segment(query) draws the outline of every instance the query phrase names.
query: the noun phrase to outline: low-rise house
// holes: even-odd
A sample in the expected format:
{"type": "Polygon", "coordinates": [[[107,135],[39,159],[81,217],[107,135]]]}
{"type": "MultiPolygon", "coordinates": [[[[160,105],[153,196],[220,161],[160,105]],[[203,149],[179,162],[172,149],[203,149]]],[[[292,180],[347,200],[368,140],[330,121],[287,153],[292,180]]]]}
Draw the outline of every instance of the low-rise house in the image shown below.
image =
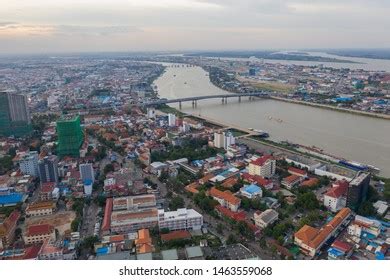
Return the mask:
{"type": "Polygon", "coordinates": [[[46,239],[43,244],[38,254],[38,259],[41,260],[63,260],[64,258],[64,249],[60,247],[55,246],[50,239],[46,239]]]}
{"type": "Polygon", "coordinates": [[[200,186],[198,182],[194,182],[190,184],[185,187],[186,190],[191,193],[195,194],[199,193],[198,189],[200,186]]]}
{"type": "Polygon", "coordinates": [[[135,241],[136,250],[137,254],[139,254],[150,253],[154,251],[154,248],[152,243],[152,239],[150,236],[150,234],[149,229],[140,229],[138,232],[138,237],[135,241]]]}
{"type": "Polygon", "coordinates": [[[290,190],[301,183],[303,181],[303,177],[296,175],[290,175],[290,176],[283,178],[282,182],[280,183],[288,189],[290,189],[290,190]]]}
{"type": "Polygon", "coordinates": [[[272,224],[278,220],[278,212],[272,209],[268,209],[263,212],[257,211],[254,214],[254,219],[255,225],[261,228],[265,228],[272,224]]]}
{"type": "Polygon", "coordinates": [[[150,164],[149,169],[151,173],[157,176],[159,176],[164,172],[168,170],[168,165],[164,163],[160,162],[154,162],[150,164]]]}
{"type": "Polygon", "coordinates": [[[310,178],[308,179],[303,181],[300,185],[300,187],[307,188],[312,188],[318,186],[319,182],[320,181],[316,178],[310,178]]]}
{"type": "Polygon", "coordinates": [[[37,225],[32,225],[28,226],[25,234],[24,239],[25,243],[29,245],[32,244],[41,243],[48,239],[55,239],[55,231],[53,226],[48,224],[41,224],[37,225]]]}
{"type": "Polygon", "coordinates": [[[210,189],[209,194],[212,197],[216,200],[223,206],[229,209],[234,212],[237,212],[241,202],[241,200],[235,196],[229,191],[221,191],[219,190],[215,187],[214,187],[210,189]]]}
{"type": "Polygon", "coordinates": [[[294,234],[294,243],[300,247],[301,252],[311,257],[313,257],[320,252],[320,250],[325,243],[332,237],[336,237],[343,228],[349,223],[349,219],[352,215],[352,211],[348,208],[343,208],[338,212],[332,220],[320,229],[315,228],[308,225],[304,225],[301,229],[294,234]]]}
{"type": "Polygon", "coordinates": [[[26,215],[30,217],[40,216],[49,215],[53,214],[56,208],[56,204],[54,202],[50,201],[40,201],[42,202],[38,202],[31,204],[29,204],[26,209],[26,215]]]}
{"type": "Polygon", "coordinates": [[[328,259],[331,260],[336,260],[347,259],[352,255],[353,251],[353,246],[350,244],[349,243],[338,240],[335,240],[332,244],[330,248],[328,250],[328,259]]]}
{"type": "Polygon", "coordinates": [[[302,177],[307,178],[307,174],[308,175],[306,171],[298,168],[292,167],[288,167],[288,173],[290,173],[292,175],[296,175],[302,177]]]}
{"type": "Polygon", "coordinates": [[[324,195],[324,206],[328,208],[330,211],[335,212],[339,211],[341,209],[346,206],[346,196],[348,188],[348,182],[344,180],[342,181],[338,181],[331,186],[333,187],[329,189],[324,195]]]}
{"type": "Polygon", "coordinates": [[[380,222],[376,220],[367,218],[359,215],[356,215],[354,220],[349,226],[347,231],[349,235],[354,236],[360,238],[364,235],[370,235],[374,237],[378,237],[379,236],[381,232],[382,226],[380,222]]]}
{"type": "Polygon", "coordinates": [[[216,212],[221,216],[223,216],[231,219],[237,222],[244,221],[246,220],[246,214],[244,211],[240,211],[234,212],[220,205],[217,205],[215,208],[216,212]]]}
{"type": "Polygon", "coordinates": [[[18,221],[20,217],[20,212],[16,210],[14,210],[8,217],[3,220],[0,219],[0,249],[4,248],[8,246],[13,242],[15,235],[15,230],[17,226],[18,221]]]}
{"type": "Polygon", "coordinates": [[[55,183],[53,182],[46,182],[48,183],[43,183],[40,190],[39,195],[39,199],[43,201],[52,200],[53,196],[52,194],[55,187],[55,183]]]}
{"type": "Polygon", "coordinates": [[[382,216],[386,213],[389,207],[388,203],[384,201],[378,201],[373,204],[373,205],[375,209],[376,209],[378,214],[382,216]]]}
{"type": "Polygon", "coordinates": [[[258,197],[262,197],[262,195],[263,193],[261,188],[255,184],[250,184],[252,185],[246,185],[240,189],[240,193],[241,195],[246,197],[250,199],[252,199],[258,197]]]}
{"type": "Polygon", "coordinates": [[[274,185],[272,180],[266,179],[263,177],[256,175],[251,175],[248,173],[242,173],[241,176],[241,178],[245,181],[249,183],[254,183],[258,185],[259,186],[263,187],[268,190],[269,190],[273,189],[274,185]]]}

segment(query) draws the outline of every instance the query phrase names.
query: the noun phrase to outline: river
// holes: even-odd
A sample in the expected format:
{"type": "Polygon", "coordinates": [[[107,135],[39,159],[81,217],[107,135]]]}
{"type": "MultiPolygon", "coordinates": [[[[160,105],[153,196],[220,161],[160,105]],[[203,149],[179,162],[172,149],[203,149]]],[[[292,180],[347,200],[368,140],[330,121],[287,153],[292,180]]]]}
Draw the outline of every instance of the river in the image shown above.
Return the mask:
{"type": "MultiPolygon", "coordinates": [[[[197,108],[193,108],[190,102],[183,104],[181,111],[210,118],[221,122],[247,128],[261,129],[270,133],[270,139],[278,141],[285,140],[305,145],[312,145],[322,148],[325,152],[351,160],[373,165],[381,169],[381,175],[390,177],[390,121],[307,106],[273,100],[262,100],[250,101],[244,97],[241,103],[234,99],[229,99],[227,104],[223,104],[219,99],[199,101],[197,108]]],[[[184,97],[228,93],[213,85],[209,80],[208,74],[201,67],[167,67],[166,72],[155,81],[160,97],[170,99],[184,97]]]]}

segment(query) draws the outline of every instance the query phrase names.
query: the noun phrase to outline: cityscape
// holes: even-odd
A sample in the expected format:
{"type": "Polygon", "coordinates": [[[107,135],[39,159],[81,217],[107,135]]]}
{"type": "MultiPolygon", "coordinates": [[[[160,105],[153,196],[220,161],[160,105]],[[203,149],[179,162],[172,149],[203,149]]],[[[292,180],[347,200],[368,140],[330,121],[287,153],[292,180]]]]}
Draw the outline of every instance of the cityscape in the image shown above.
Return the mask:
{"type": "MultiPolygon", "coordinates": [[[[181,51],[153,50],[141,47],[135,51],[92,50],[49,51],[14,54],[0,49],[0,260],[305,260],[390,260],[390,51],[364,47],[349,51],[345,48],[293,47],[253,47],[215,48],[207,46],[195,48],[183,47],[181,51]]],[[[83,33],[64,25],[54,37],[69,31],[80,37],[94,28],[81,28],[83,33]]],[[[23,28],[17,23],[0,21],[0,38],[6,30],[23,28]]],[[[191,3],[214,10],[220,1],[183,1],[191,3]]],[[[100,27],[102,34],[117,33],[108,28],[100,27]]]]}

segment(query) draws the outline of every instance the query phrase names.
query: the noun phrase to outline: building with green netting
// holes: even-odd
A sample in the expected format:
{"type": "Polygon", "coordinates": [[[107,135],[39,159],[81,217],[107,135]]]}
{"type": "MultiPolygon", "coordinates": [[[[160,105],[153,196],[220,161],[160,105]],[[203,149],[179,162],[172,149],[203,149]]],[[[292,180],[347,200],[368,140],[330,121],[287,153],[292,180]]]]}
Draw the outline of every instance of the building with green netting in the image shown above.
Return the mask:
{"type": "Polygon", "coordinates": [[[32,132],[32,128],[30,115],[29,110],[27,103],[27,97],[24,95],[5,92],[0,92],[0,136],[9,136],[22,137],[27,135],[32,132]]]}
{"type": "Polygon", "coordinates": [[[58,156],[68,156],[79,157],[79,150],[82,144],[84,139],[84,134],[80,122],[80,116],[75,116],[71,117],[63,117],[61,120],[57,121],[58,148],[58,156]]]}

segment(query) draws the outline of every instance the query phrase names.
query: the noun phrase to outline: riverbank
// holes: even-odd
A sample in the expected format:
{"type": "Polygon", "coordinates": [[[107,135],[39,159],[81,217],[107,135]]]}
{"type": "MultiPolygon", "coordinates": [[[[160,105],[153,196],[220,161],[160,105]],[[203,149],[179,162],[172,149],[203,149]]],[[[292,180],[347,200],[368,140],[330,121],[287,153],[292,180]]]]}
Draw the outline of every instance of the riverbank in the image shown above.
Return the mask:
{"type": "MultiPolygon", "coordinates": [[[[321,157],[304,152],[298,151],[297,149],[288,146],[284,144],[267,139],[258,138],[251,130],[224,122],[219,121],[208,117],[196,115],[188,113],[183,112],[175,108],[170,107],[169,112],[177,115],[181,115],[181,117],[187,117],[195,119],[202,122],[210,127],[214,127],[218,129],[234,131],[238,134],[236,137],[238,143],[245,144],[253,148],[258,149],[266,153],[272,154],[275,153],[282,153],[288,156],[295,155],[307,157],[322,163],[329,166],[336,166],[339,168],[344,170],[349,173],[353,173],[354,171],[336,163],[321,157]]],[[[167,110],[161,110],[157,109],[162,113],[167,114],[167,110]]]]}
{"type": "Polygon", "coordinates": [[[270,98],[275,100],[292,103],[308,106],[321,108],[331,110],[354,114],[371,117],[385,119],[390,120],[390,115],[383,114],[379,113],[368,112],[357,110],[345,108],[336,107],[328,105],[298,100],[296,100],[285,98],[280,97],[270,96],[270,98]]]}

